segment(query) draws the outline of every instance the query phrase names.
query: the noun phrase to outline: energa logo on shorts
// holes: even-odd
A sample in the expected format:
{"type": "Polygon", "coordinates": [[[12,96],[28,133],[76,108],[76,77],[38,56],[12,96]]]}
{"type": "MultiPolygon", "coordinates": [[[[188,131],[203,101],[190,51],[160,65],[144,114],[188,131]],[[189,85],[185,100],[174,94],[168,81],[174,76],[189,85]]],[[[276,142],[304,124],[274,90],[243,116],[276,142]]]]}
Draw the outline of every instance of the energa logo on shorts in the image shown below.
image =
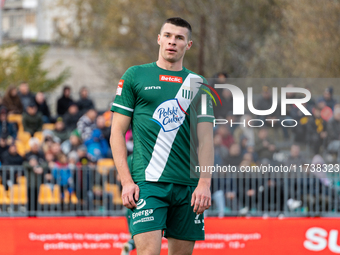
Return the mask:
{"type": "Polygon", "coordinates": [[[146,205],[146,201],[144,199],[140,199],[137,203],[137,208],[136,209],[138,210],[142,208],[146,205]]]}

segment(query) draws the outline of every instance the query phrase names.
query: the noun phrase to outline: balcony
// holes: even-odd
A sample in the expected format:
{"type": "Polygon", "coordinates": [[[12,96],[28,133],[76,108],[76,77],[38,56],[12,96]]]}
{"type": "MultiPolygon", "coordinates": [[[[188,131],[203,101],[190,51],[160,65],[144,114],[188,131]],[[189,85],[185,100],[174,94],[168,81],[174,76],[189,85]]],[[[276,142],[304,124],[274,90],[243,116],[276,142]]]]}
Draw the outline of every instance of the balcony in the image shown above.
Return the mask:
{"type": "Polygon", "coordinates": [[[32,9],[36,8],[38,4],[38,0],[6,0],[4,5],[4,9],[32,9]]]}

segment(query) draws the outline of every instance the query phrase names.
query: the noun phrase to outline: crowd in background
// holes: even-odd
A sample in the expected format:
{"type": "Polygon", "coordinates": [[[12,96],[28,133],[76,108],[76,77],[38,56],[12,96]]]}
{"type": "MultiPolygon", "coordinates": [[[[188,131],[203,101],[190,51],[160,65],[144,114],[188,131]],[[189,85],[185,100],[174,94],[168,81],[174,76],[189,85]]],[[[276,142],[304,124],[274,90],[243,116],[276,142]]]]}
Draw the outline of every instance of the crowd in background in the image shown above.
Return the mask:
{"type": "MultiPolygon", "coordinates": [[[[109,142],[112,114],[109,108],[106,112],[98,112],[85,86],[79,90],[79,100],[73,100],[71,96],[71,87],[64,85],[63,92],[56,105],[56,115],[52,115],[43,92],[31,93],[28,83],[22,82],[18,87],[9,86],[0,102],[0,162],[2,166],[22,165],[27,169],[29,178],[36,179],[38,175],[42,183],[57,180],[64,189],[71,189],[76,170],[89,165],[96,165],[97,161],[103,158],[112,158],[109,142]],[[24,150],[18,148],[24,133],[29,136],[28,145],[24,150]],[[22,127],[15,122],[9,120],[11,115],[22,115],[22,127]],[[52,126],[47,127],[52,122],[52,126]]],[[[303,105],[313,116],[306,116],[294,105],[287,105],[287,115],[282,118],[279,103],[275,112],[265,119],[280,119],[272,126],[271,122],[265,121],[264,127],[254,128],[247,126],[249,119],[263,119],[263,116],[253,116],[250,112],[240,117],[233,115],[233,98],[231,92],[226,89],[218,91],[223,107],[217,105],[214,110],[215,118],[246,124],[225,125],[216,125],[214,132],[215,165],[248,166],[291,164],[297,167],[306,163],[324,164],[326,162],[338,162],[340,147],[340,106],[334,98],[332,88],[328,86],[320,97],[313,98],[303,105]],[[285,119],[294,119],[299,124],[293,128],[283,128],[279,122],[285,119]],[[279,155],[286,152],[284,159],[279,160],[279,155]]],[[[244,210],[245,202],[259,197],[264,190],[283,190],[283,179],[270,179],[260,185],[260,180],[255,180],[255,186],[247,184],[247,177],[240,181],[236,178],[226,176],[222,178],[212,179],[212,196],[214,204],[222,217],[228,205],[236,205],[238,210],[244,210]]],[[[287,201],[281,198],[281,211],[286,203],[292,210],[300,207],[304,199],[309,201],[313,200],[315,205],[315,183],[310,183],[308,187],[308,197],[298,197],[296,192],[290,193],[287,201]]],[[[326,173],[312,173],[303,171],[304,175],[314,174],[314,178],[332,198],[335,197],[335,185],[326,173]]],[[[260,97],[255,101],[254,107],[259,110],[265,110],[272,107],[272,96],[270,87],[263,86],[260,97]]],[[[133,143],[131,129],[126,134],[128,154],[132,153],[133,143]]],[[[219,79],[219,83],[225,83],[227,73],[218,73],[215,78],[219,79]]],[[[295,191],[301,188],[302,182],[295,177],[293,186],[295,191]]],[[[295,93],[288,93],[287,98],[293,99],[302,96],[295,93]]],[[[0,173],[0,182],[7,188],[11,184],[1,179],[4,175],[0,173]]],[[[294,87],[291,83],[286,87],[294,87]]]]}
{"type": "MultiPolygon", "coordinates": [[[[284,210],[285,202],[289,209],[293,210],[300,207],[304,202],[315,206],[319,201],[315,197],[321,194],[333,199],[338,199],[337,193],[338,188],[327,171],[310,171],[305,164],[313,164],[322,166],[326,163],[332,164],[339,163],[340,141],[340,106],[334,98],[332,87],[327,87],[321,96],[315,97],[302,105],[313,115],[305,116],[296,105],[287,105],[287,116],[281,116],[280,101],[276,110],[269,116],[258,116],[248,113],[240,117],[233,115],[233,98],[231,92],[227,89],[219,90],[223,107],[217,105],[214,112],[215,118],[228,120],[228,124],[218,125],[214,128],[215,165],[234,166],[257,166],[270,165],[275,166],[284,165],[289,166],[293,165],[299,172],[302,165],[302,175],[267,179],[265,183],[260,179],[253,180],[246,175],[242,178],[225,178],[213,179],[214,192],[213,199],[222,216],[225,208],[234,204],[238,210],[247,212],[250,208],[245,208],[245,200],[257,200],[266,189],[276,193],[279,189],[281,195],[287,192],[289,200],[285,201],[281,196],[279,210],[284,210]],[[261,119],[265,122],[262,127],[255,128],[248,125],[248,121],[252,119],[261,119]],[[297,126],[290,128],[284,127],[279,123],[286,119],[289,124],[289,119],[296,120],[297,126]],[[287,190],[283,191],[285,182],[289,183],[287,187],[293,186],[293,191],[287,190]],[[303,185],[307,186],[308,197],[303,195],[303,185]],[[264,121],[264,119],[277,119],[273,126],[271,121],[264,121]],[[303,184],[306,178],[310,180],[307,185],[303,184]],[[242,124],[230,125],[231,121],[242,124]],[[250,183],[255,183],[253,187],[250,183]],[[243,190],[241,195],[239,190],[243,190]]],[[[255,109],[262,110],[270,109],[273,103],[271,87],[263,86],[261,94],[254,104],[255,109]]],[[[215,77],[219,83],[227,84],[227,74],[218,72],[215,77]]],[[[297,93],[287,93],[287,98],[291,99],[305,97],[297,93]]],[[[291,83],[286,87],[295,87],[291,83]]],[[[328,206],[331,201],[326,201],[326,206],[328,206]]],[[[319,203],[324,203],[324,197],[319,203]]],[[[260,125],[257,123],[253,122],[252,125],[260,125]]]]}
{"type": "MultiPolygon", "coordinates": [[[[74,180],[74,172],[82,167],[91,164],[95,165],[99,159],[112,158],[109,142],[112,113],[109,108],[106,112],[98,112],[90,97],[86,87],[82,87],[79,92],[79,100],[72,100],[70,86],[64,86],[63,92],[56,105],[56,116],[52,114],[43,92],[34,93],[30,92],[29,83],[21,82],[18,87],[14,86],[9,86],[0,101],[0,166],[24,166],[28,173],[28,185],[37,185],[35,180],[39,179],[41,183],[58,182],[62,188],[70,188],[74,180]],[[13,121],[13,116],[20,116],[20,121],[13,121]]],[[[9,173],[4,174],[0,170],[0,182],[6,189],[13,184],[8,181],[9,173]]],[[[12,181],[16,182],[15,177],[12,181]]]]}

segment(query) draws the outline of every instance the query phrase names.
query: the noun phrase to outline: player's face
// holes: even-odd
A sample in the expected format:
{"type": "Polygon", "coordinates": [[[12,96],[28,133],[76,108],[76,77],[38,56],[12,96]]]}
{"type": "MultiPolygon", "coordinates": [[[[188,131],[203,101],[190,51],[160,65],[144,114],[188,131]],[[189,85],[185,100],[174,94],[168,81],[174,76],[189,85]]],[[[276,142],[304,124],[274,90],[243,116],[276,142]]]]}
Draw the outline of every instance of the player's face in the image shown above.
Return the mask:
{"type": "Polygon", "coordinates": [[[174,63],[182,60],[186,51],[190,49],[192,42],[189,38],[189,32],[187,28],[178,26],[169,23],[165,23],[163,27],[160,34],[158,36],[158,43],[160,46],[160,57],[169,62],[174,63]]]}

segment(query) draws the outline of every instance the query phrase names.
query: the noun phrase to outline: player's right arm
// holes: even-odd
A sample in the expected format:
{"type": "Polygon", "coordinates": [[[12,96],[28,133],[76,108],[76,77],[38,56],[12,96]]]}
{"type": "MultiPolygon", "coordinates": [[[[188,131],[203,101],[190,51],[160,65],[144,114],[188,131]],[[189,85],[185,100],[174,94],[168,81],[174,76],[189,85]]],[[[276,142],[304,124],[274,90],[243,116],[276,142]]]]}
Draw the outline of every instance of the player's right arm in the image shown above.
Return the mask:
{"type": "Polygon", "coordinates": [[[134,182],[131,176],[130,171],[128,167],[127,160],[127,152],[125,140],[125,135],[129,127],[131,121],[131,117],[121,114],[117,112],[113,112],[113,116],[111,130],[110,143],[115,164],[121,179],[122,189],[122,197],[123,205],[130,209],[136,207],[135,201],[138,201],[139,197],[139,187],[134,182]]]}
{"type": "Polygon", "coordinates": [[[131,122],[135,106],[134,81],[134,77],[135,67],[130,67],[125,73],[120,80],[117,88],[116,97],[111,109],[114,112],[112,121],[111,130],[110,143],[112,152],[116,167],[120,176],[122,187],[122,195],[123,205],[130,209],[136,207],[136,202],[139,198],[139,187],[134,183],[129,170],[127,162],[127,152],[125,140],[125,135],[131,122]]]}

